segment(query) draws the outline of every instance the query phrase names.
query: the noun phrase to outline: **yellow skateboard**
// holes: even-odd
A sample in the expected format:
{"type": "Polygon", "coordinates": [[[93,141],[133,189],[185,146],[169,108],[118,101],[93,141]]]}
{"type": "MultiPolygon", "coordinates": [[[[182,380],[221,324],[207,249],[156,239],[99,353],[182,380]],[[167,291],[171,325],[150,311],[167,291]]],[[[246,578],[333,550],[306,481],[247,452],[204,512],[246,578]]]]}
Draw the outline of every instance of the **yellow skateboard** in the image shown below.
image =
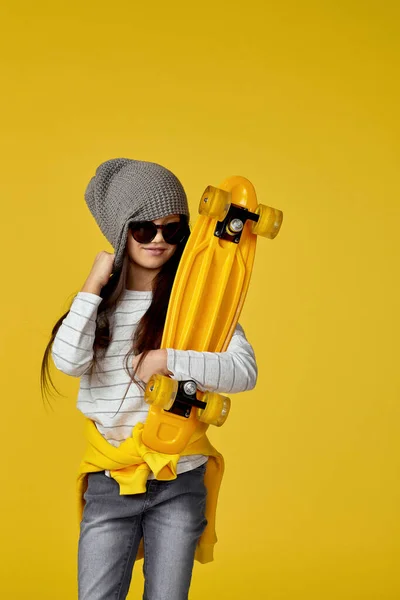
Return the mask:
{"type": "MultiPolygon", "coordinates": [[[[278,234],[283,218],[282,211],[257,203],[254,186],[244,177],[235,176],[225,179],[218,188],[208,186],[202,196],[199,205],[199,215],[190,235],[178,267],[170,297],[161,347],[183,350],[222,352],[227,349],[239,318],[246,295],[252,270],[258,235],[272,239],[278,234]]],[[[226,421],[230,407],[230,398],[217,393],[200,391],[194,381],[177,381],[167,376],[155,374],[148,381],[145,392],[145,399],[151,406],[144,426],[142,438],[145,444],[158,452],[178,454],[183,451],[195,431],[201,433],[207,429],[209,424],[220,426],[226,421]]]]}

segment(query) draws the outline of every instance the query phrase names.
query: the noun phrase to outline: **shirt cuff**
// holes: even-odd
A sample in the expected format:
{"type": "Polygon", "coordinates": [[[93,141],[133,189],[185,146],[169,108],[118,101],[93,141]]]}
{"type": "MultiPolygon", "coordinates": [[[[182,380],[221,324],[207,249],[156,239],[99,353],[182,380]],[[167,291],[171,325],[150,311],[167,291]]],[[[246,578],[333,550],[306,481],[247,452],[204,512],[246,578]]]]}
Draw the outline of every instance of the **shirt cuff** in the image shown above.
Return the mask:
{"type": "Polygon", "coordinates": [[[84,292],[80,291],[76,294],[75,298],[80,298],[85,299],[89,301],[93,304],[99,305],[103,299],[102,297],[96,294],[88,292],[84,292]]]}
{"type": "Polygon", "coordinates": [[[175,373],[175,350],[170,348],[167,348],[167,367],[168,371],[172,372],[174,377],[175,373]]]}

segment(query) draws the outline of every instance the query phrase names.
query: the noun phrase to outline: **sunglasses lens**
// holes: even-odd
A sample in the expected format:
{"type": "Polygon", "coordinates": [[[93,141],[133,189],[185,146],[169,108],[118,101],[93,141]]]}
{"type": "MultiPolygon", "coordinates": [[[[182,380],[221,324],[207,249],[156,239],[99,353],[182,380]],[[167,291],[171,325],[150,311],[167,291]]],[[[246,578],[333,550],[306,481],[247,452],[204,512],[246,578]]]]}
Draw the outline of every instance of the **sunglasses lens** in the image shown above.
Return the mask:
{"type": "Polygon", "coordinates": [[[188,232],[187,227],[180,222],[176,222],[172,223],[169,223],[163,227],[163,237],[166,242],[170,244],[177,244],[182,241],[188,232]]]}
{"type": "Polygon", "coordinates": [[[157,229],[155,225],[151,222],[139,222],[135,223],[131,223],[130,227],[132,234],[135,240],[140,243],[148,243],[155,238],[157,233],[157,229]]]}

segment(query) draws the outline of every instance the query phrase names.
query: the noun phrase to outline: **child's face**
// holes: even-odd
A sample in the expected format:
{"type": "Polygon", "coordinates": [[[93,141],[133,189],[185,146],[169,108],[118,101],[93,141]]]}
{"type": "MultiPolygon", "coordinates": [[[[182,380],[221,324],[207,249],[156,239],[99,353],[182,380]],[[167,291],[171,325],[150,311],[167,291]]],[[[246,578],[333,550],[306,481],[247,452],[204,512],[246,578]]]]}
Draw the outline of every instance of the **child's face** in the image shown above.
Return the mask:
{"type": "MultiPolygon", "coordinates": [[[[158,229],[156,237],[151,242],[144,244],[137,242],[133,237],[131,232],[129,231],[127,240],[126,249],[131,260],[142,267],[150,269],[159,269],[169,260],[176,251],[177,245],[167,244],[163,238],[161,229],[158,229]],[[162,253],[158,254],[151,252],[150,249],[154,249],[159,248],[164,250],[162,253]]],[[[174,214],[151,221],[156,224],[165,224],[173,222],[179,222],[180,218],[178,214],[174,214]]]]}

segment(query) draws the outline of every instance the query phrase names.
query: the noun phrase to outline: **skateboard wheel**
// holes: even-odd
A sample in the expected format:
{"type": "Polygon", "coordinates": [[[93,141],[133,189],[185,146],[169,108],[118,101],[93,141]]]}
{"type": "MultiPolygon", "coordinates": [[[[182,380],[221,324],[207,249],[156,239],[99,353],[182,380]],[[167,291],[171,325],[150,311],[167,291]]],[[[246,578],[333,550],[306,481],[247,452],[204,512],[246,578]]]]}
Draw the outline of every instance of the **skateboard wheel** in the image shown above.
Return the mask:
{"type": "Polygon", "coordinates": [[[231,401],[229,397],[224,396],[214,392],[205,392],[202,400],[207,403],[205,409],[197,408],[197,419],[204,423],[219,426],[223,425],[227,418],[230,410],[231,401]]]}
{"type": "Polygon", "coordinates": [[[227,215],[230,205],[230,193],[221,189],[210,185],[205,190],[201,198],[198,211],[200,215],[216,219],[219,221],[223,221],[227,215]]]}
{"type": "Polygon", "coordinates": [[[271,239],[275,238],[279,231],[283,220],[283,214],[280,210],[269,207],[265,205],[259,204],[254,212],[260,216],[258,222],[252,222],[252,233],[264,237],[271,239]]]}
{"type": "Polygon", "coordinates": [[[144,398],[147,403],[158,407],[167,410],[171,408],[175,400],[178,389],[178,381],[166,376],[156,373],[148,381],[144,394],[144,398]]]}

